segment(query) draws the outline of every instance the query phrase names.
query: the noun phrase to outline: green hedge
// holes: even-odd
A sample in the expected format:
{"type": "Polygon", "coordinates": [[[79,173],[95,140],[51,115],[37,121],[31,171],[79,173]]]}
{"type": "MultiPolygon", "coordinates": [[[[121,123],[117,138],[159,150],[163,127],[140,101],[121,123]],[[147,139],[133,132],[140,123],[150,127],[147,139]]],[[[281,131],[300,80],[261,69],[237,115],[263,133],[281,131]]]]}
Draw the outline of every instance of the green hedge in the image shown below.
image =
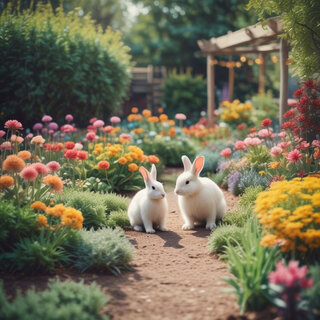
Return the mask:
{"type": "Polygon", "coordinates": [[[94,116],[108,116],[121,102],[129,82],[131,58],[128,54],[128,48],[123,45],[120,32],[107,29],[104,34],[101,29],[96,27],[89,16],[83,16],[77,11],[72,11],[67,14],[59,7],[54,14],[50,5],[39,5],[35,11],[27,10],[15,15],[10,14],[10,5],[4,11],[0,18],[0,113],[4,114],[4,119],[16,118],[22,121],[24,125],[29,126],[33,124],[34,119],[38,119],[45,113],[52,115],[56,121],[61,121],[67,113],[73,114],[77,123],[81,125],[88,123],[88,118],[94,116]]]}

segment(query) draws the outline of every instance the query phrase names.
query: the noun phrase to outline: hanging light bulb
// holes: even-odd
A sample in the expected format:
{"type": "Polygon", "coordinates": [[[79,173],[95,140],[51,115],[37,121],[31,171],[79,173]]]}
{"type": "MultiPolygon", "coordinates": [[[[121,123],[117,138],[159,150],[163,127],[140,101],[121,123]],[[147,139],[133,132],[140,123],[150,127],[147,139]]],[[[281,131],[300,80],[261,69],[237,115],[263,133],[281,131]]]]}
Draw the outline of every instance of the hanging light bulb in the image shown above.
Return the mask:
{"type": "Polygon", "coordinates": [[[237,68],[241,67],[241,62],[237,61],[235,64],[235,65],[237,68]]]}
{"type": "Polygon", "coordinates": [[[260,65],[262,62],[260,58],[256,58],[255,61],[256,64],[260,65]]]}
{"type": "Polygon", "coordinates": [[[272,56],[272,58],[271,58],[273,63],[277,63],[278,62],[278,58],[276,56],[272,56]]]}
{"type": "Polygon", "coordinates": [[[251,66],[252,66],[254,62],[252,61],[254,60],[249,59],[248,61],[248,65],[251,66]]]}
{"type": "Polygon", "coordinates": [[[241,56],[240,59],[241,62],[245,62],[246,61],[246,57],[245,56],[241,56]]]}

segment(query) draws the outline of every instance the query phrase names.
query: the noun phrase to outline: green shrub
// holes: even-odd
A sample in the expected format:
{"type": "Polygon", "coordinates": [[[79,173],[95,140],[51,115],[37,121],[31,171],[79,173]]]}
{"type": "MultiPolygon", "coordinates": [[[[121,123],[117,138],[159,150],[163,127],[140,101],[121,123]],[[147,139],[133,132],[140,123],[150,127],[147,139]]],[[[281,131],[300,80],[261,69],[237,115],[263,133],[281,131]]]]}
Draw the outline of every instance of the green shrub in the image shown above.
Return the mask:
{"type": "Polygon", "coordinates": [[[201,155],[205,157],[205,161],[204,166],[202,172],[203,173],[205,174],[212,173],[216,172],[217,167],[220,160],[221,160],[221,156],[219,152],[216,152],[209,149],[204,149],[199,152],[199,155],[201,155]]]}
{"type": "Polygon", "coordinates": [[[113,228],[118,227],[125,228],[130,227],[130,222],[128,218],[127,213],[127,212],[122,210],[120,211],[113,211],[109,214],[107,222],[107,226],[113,228]]]}
{"type": "Polygon", "coordinates": [[[223,170],[219,171],[215,174],[211,176],[211,179],[218,185],[224,188],[228,187],[227,186],[227,179],[229,172],[228,170],[223,170]]]}
{"type": "Polygon", "coordinates": [[[270,154],[269,149],[265,146],[261,146],[261,145],[254,148],[250,148],[252,149],[246,154],[246,158],[248,159],[250,167],[256,169],[254,170],[259,171],[265,169],[266,165],[270,162],[272,158],[270,154]]]}
{"type": "Polygon", "coordinates": [[[129,198],[118,195],[114,193],[108,193],[104,195],[103,195],[105,206],[106,204],[107,209],[107,213],[109,214],[113,211],[126,211],[128,207],[129,203],[129,198]]]}
{"type": "Polygon", "coordinates": [[[239,201],[239,205],[244,208],[253,207],[259,193],[263,191],[263,187],[261,186],[251,186],[247,188],[246,188],[244,193],[240,196],[239,201]]]}
{"type": "Polygon", "coordinates": [[[244,208],[246,207],[240,207],[240,208],[233,210],[227,213],[227,214],[223,219],[223,223],[230,225],[233,225],[239,227],[243,227],[248,220],[253,216],[254,216],[253,209],[252,207],[244,208]]]}
{"type": "Polygon", "coordinates": [[[120,273],[121,269],[127,269],[130,261],[132,260],[133,248],[121,229],[104,228],[94,231],[93,229],[89,230],[81,230],[80,233],[82,240],[73,249],[73,260],[75,267],[82,272],[87,271],[94,271],[98,272],[108,270],[114,273],[120,273]]]}
{"type": "Polygon", "coordinates": [[[313,278],[313,284],[312,288],[305,290],[303,294],[303,299],[306,300],[309,317],[308,319],[313,320],[317,320],[319,319],[320,311],[320,303],[319,305],[320,297],[320,265],[315,265],[310,267],[310,272],[309,270],[312,280],[313,278]]]}
{"type": "Polygon", "coordinates": [[[259,175],[257,171],[253,169],[249,169],[251,170],[247,170],[241,171],[241,177],[238,186],[239,189],[241,194],[244,193],[247,188],[251,186],[254,187],[260,186],[264,188],[268,186],[269,180],[267,177],[259,175]]]}
{"type": "Polygon", "coordinates": [[[56,203],[62,203],[66,206],[70,206],[76,209],[81,211],[84,218],[83,226],[86,228],[97,228],[105,226],[106,224],[107,203],[105,195],[88,191],[80,191],[75,189],[65,188],[64,194],[57,194],[54,199],[56,203]]]}
{"type": "Polygon", "coordinates": [[[101,314],[101,310],[108,300],[107,296],[99,289],[101,288],[94,283],[85,286],[82,282],[77,283],[68,281],[64,282],[50,280],[48,289],[38,293],[33,289],[28,290],[23,297],[20,292],[12,302],[8,302],[2,287],[2,283],[0,283],[0,299],[1,319],[8,320],[54,320],[58,319],[69,320],[108,320],[107,316],[101,314]]]}
{"type": "Polygon", "coordinates": [[[274,269],[278,256],[279,251],[276,246],[271,249],[261,246],[260,244],[262,236],[262,229],[257,219],[250,219],[245,226],[241,233],[240,240],[241,245],[235,247],[228,241],[226,249],[226,255],[228,263],[228,266],[233,277],[223,279],[234,288],[229,292],[231,292],[237,295],[241,314],[242,314],[247,310],[258,311],[264,308],[268,303],[269,298],[268,285],[268,274],[274,269]]]}
{"type": "Polygon", "coordinates": [[[36,219],[37,215],[31,208],[25,207],[19,208],[13,204],[13,202],[5,200],[0,200],[0,250],[8,250],[12,249],[17,241],[26,236],[30,236],[37,233],[37,228],[36,219]]]}
{"type": "Polygon", "coordinates": [[[260,126],[262,120],[266,118],[270,118],[274,120],[277,120],[279,115],[279,106],[277,102],[273,97],[271,91],[268,91],[267,93],[255,95],[256,96],[252,96],[252,103],[254,107],[253,110],[252,121],[258,126],[260,126]]]}
{"type": "Polygon", "coordinates": [[[239,227],[234,225],[221,225],[210,234],[208,242],[210,252],[223,253],[225,252],[227,244],[234,246],[238,245],[239,240],[240,242],[240,237],[242,230],[243,229],[239,227]]]}
{"type": "Polygon", "coordinates": [[[80,125],[85,126],[94,109],[95,116],[108,116],[118,107],[125,96],[127,87],[129,83],[130,58],[128,54],[129,48],[122,43],[121,32],[108,29],[104,32],[87,16],[81,17],[77,9],[64,14],[61,6],[56,9],[54,13],[50,5],[39,5],[36,10],[27,10],[11,14],[10,6],[2,12],[0,19],[0,59],[0,96],[5,98],[0,101],[0,112],[4,112],[6,119],[14,118],[23,121],[24,126],[30,126],[44,113],[51,114],[57,122],[62,122],[66,113],[71,113],[80,125]]]}
{"type": "Polygon", "coordinates": [[[171,73],[165,82],[163,90],[163,96],[162,100],[166,107],[166,113],[172,118],[178,111],[189,115],[187,116],[195,119],[199,118],[199,114],[201,110],[205,109],[207,98],[206,82],[202,76],[193,76],[188,73],[183,74],[171,73]]]}
{"type": "Polygon", "coordinates": [[[31,273],[40,272],[52,272],[58,264],[65,264],[69,262],[69,254],[65,247],[70,246],[70,242],[76,244],[72,241],[75,236],[76,231],[72,230],[68,227],[63,227],[55,230],[51,230],[47,228],[42,228],[40,234],[36,236],[26,237],[19,240],[12,251],[3,254],[0,259],[0,269],[11,272],[20,271],[31,273]]]}

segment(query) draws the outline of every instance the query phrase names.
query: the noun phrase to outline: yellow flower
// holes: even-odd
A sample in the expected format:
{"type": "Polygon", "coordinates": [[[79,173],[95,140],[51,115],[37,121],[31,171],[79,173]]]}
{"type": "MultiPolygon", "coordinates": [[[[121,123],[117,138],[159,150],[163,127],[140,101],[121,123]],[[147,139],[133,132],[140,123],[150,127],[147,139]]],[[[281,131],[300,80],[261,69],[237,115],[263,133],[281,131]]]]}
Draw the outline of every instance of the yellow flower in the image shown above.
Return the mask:
{"type": "Polygon", "coordinates": [[[320,207],[320,192],[315,193],[312,197],[312,204],[317,207],[320,207]]]}
{"type": "Polygon", "coordinates": [[[66,207],[63,214],[61,218],[61,224],[69,227],[75,229],[81,229],[84,219],[81,212],[71,207],[66,207]]]}
{"type": "Polygon", "coordinates": [[[63,214],[65,210],[65,208],[63,204],[58,204],[53,207],[47,207],[46,212],[49,216],[50,215],[57,217],[61,217],[63,214]]]}
{"type": "Polygon", "coordinates": [[[47,207],[44,203],[40,201],[35,201],[37,202],[33,202],[30,207],[35,210],[37,210],[46,211],[47,207]]]}
{"type": "Polygon", "coordinates": [[[265,171],[261,170],[263,171],[259,171],[259,175],[261,175],[265,174],[265,171]]]}
{"type": "Polygon", "coordinates": [[[118,163],[122,164],[120,165],[125,165],[127,163],[127,159],[124,157],[122,157],[118,159],[118,163]]]}
{"type": "Polygon", "coordinates": [[[49,227],[48,226],[48,221],[46,216],[42,214],[38,215],[37,219],[37,223],[41,226],[49,227]]]}
{"type": "Polygon", "coordinates": [[[277,241],[277,237],[276,236],[271,234],[268,234],[264,236],[263,237],[261,240],[260,245],[263,246],[271,247],[275,245],[276,245],[277,241]]]}
{"type": "Polygon", "coordinates": [[[282,163],[278,162],[270,162],[269,164],[269,168],[273,169],[277,169],[280,165],[282,163]]]}

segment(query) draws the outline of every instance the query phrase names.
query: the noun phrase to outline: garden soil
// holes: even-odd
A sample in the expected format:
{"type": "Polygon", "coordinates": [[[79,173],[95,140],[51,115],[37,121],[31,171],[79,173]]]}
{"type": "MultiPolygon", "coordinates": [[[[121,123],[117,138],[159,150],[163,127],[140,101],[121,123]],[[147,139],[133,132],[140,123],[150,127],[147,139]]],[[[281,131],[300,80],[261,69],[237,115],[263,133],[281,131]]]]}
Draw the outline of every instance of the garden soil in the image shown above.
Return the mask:
{"type": "MultiPolygon", "coordinates": [[[[239,309],[235,296],[222,292],[229,286],[220,278],[230,276],[225,263],[216,256],[209,254],[207,243],[210,232],[201,227],[188,231],[183,231],[181,227],[183,223],[179,210],[175,194],[171,190],[167,195],[169,206],[169,214],[167,226],[170,231],[166,232],[158,231],[154,234],[148,234],[131,231],[126,231],[126,235],[135,248],[134,260],[132,265],[133,269],[118,276],[110,274],[81,274],[68,270],[58,270],[58,276],[63,280],[72,280],[77,281],[83,278],[86,284],[94,281],[99,284],[110,299],[104,310],[115,320],[142,320],[169,320],[250,319],[269,319],[269,316],[250,314],[239,316],[239,309]]],[[[39,275],[33,276],[7,276],[3,277],[5,290],[11,299],[18,288],[24,291],[34,285],[37,290],[42,290],[47,286],[48,276],[39,275]]],[[[224,191],[229,209],[237,207],[237,198],[224,191]]]]}

